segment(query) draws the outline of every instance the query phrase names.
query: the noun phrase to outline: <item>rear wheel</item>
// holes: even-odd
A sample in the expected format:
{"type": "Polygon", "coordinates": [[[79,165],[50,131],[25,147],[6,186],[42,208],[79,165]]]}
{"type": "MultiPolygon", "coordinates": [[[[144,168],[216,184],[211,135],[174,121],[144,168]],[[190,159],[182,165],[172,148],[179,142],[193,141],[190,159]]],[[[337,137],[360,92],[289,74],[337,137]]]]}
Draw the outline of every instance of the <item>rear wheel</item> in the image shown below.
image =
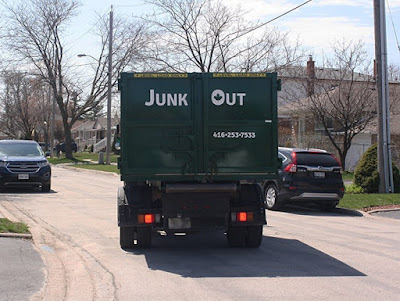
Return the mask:
{"type": "Polygon", "coordinates": [[[247,229],[247,235],[246,246],[249,247],[253,248],[257,248],[261,245],[262,239],[263,226],[261,225],[257,225],[259,226],[248,226],[247,229]]]}
{"type": "Polygon", "coordinates": [[[265,192],[265,207],[270,210],[276,210],[282,207],[282,203],[278,200],[278,194],[276,186],[274,184],[270,184],[266,187],[265,192]]]}
{"type": "Polygon", "coordinates": [[[227,240],[230,247],[243,247],[246,245],[246,241],[247,231],[246,227],[242,226],[232,227],[232,226],[228,228],[227,235],[227,240]]]}
{"type": "Polygon", "coordinates": [[[141,227],[137,227],[136,234],[137,232],[136,239],[137,243],[136,243],[135,247],[140,248],[149,248],[151,247],[152,237],[152,228],[149,226],[145,226],[141,227]]]}
{"type": "Polygon", "coordinates": [[[132,227],[120,227],[120,244],[121,248],[125,249],[126,248],[131,248],[135,245],[133,245],[134,239],[134,235],[135,231],[133,230],[136,228],[132,227]]]}

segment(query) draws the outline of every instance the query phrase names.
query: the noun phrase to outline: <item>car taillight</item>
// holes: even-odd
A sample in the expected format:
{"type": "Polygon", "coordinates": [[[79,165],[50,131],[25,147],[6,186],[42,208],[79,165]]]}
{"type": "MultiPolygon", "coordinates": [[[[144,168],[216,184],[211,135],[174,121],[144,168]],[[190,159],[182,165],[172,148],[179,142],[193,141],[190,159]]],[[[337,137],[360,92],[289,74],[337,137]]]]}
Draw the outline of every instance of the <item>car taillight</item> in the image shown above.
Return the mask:
{"type": "Polygon", "coordinates": [[[288,165],[284,170],[286,172],[293,172],[291,173],[297,172],[297,165],[296,165],[292,163],[288,165]]]}
{"type": "Polygon", "coordinates": [[[293,151],[291,155],[292,157],[292,162],[283,170],[286,172],[294,173],[297,172],[297,159],[295,151],[294,153],[293,151]]]}
{"type": "Polygon", "coordinates": [[[337,162],[340,167],[340,174],[342,174],[342,167],[341,163],[336,157],[336,155],[335,157],[332,153],[331,155],[337,162]]]}

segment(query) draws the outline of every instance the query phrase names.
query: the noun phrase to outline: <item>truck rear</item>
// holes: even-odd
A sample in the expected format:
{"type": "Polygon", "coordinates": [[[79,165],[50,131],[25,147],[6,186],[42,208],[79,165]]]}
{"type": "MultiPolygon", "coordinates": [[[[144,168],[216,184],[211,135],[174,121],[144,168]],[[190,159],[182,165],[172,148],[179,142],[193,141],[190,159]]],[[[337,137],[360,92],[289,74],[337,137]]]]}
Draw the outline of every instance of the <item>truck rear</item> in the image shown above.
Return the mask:
{"type": "Polygon", "coordinates": [[[228,244],[233,247],[260,247],[263,227],[266,222],[263,191],[259,184],[268,179],[276,179],[278,174],[277,139],[277,92],[280,86],[275,73],[122,73],[119,82],[121,96],[120,147],[119,167],[123,184],[118,193],[118,224],[120,228],[120,244],[122,248],[151,247],[152,233],[159,231],[169,234],[208,230],[221,230],[226,232],[228,244]]]}

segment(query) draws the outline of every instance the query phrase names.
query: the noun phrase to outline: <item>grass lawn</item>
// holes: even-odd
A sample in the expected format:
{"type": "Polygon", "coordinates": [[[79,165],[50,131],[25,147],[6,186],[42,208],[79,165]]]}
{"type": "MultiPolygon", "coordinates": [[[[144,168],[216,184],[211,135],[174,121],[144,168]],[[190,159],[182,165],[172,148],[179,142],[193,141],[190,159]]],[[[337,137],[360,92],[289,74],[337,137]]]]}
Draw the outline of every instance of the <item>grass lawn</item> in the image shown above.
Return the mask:
{"type": "Polygon", "coordinates": [[[394,205],[400,205],[400,193],[386,194],[348,194],[346,192],[339,204],[339,207],[350,209],[356,209],[360,210],[364,208],[367,208],[375,206],[394,205]]]}
{"type": "Polygon", "coordinates": [[[116,165],[112,165],[94,164],[76,164],[78,165],[74,165],[74,167],[79,168],[85,169],[102,171],[109,172],[113,172],[119,174],[119,171],[116,165]]]}
{"type": "MultiPolygon", "coordinates": [[[[55,157],[51,158],[48,158],[48,161],[52,164],[76,163],[84,163],[88,161],[97,162],[98,162],[98,157],[99,157],[98,153],[80,152],[78,152],[73,154],[74,158],[74,160],[66,159],[64,154],[60,155],[60,157],[59,158],[55,157]]],[[[118,159],[119,156],[114,154],[110,154],[110,162],[112,163],[116,163],[118,159]]],[[[106,159],[106,155],[104,152],[104,162],[106,159]]]]}
{"type": "Polygon", "coordinates": [[[28,234],[30,233],[27,225],[19,222],[13,222],[5,218],[0,218],[0,233],[17,233],[28,234]]]}
{"type": "Polygon", "coordinates": [[[343,172],[342,177],[344,181],[353,181],[354,175],[354,173],[350,172],[343,172]]]}

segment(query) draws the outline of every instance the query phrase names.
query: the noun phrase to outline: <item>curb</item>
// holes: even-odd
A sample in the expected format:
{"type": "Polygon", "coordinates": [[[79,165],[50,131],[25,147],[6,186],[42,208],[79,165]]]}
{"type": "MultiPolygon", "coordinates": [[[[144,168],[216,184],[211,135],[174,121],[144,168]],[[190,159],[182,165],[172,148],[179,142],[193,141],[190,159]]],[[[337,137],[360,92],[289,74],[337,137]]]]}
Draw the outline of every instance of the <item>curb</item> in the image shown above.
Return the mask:
{"type": "Polygon", "coordinates": [[[370,213],[383,212],[399,211],[400,211],[400,208],[389,208],[387,209],[379,209],[368,211],[365,213],[372,214],[370,213]]]}
{"type": "Polygon", "coordinates": [[[78,172],[87,172],[101,174],[109,175],[117,177],[120,177],[120,175],[113,172],[102,171],[98,170],[86,169],[73,166],[76,164],[56,164],[58,165],[54,165],[51,167],[55,166],[61,168],[69,169],[74,170],[78,172]]]}
{"type": "Polygon", "coordinates": [[[13,238],[19,238],[28,239],[32,239],[32,234],[28,234],[14,233],[0,233],[0,237],[13,238]]]}

